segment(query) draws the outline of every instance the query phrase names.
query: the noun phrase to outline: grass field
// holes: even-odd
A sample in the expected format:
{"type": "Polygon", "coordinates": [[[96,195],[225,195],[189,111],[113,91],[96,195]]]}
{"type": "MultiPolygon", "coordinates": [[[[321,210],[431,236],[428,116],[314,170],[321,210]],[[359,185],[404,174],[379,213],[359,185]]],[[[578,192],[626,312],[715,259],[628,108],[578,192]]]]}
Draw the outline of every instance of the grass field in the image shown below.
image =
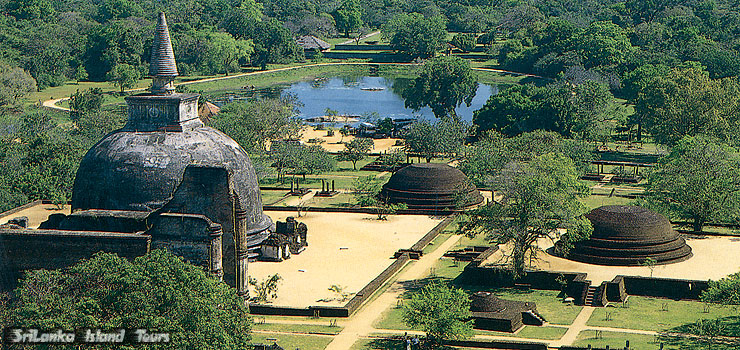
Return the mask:
{"type": "Polygon", "coordinates": [[[290,335],[282,334],[253,333],[252,338],[253,343],[271,344],[275,342],[285,349],[318,350],[323,350],[331,342],[333,338],[328,336],[290,335]]]}
{"type": "Polygon", "coordinates": [[[254,324],[252,327],[253,330],[265,331],[284,332],[307,333],[332,334],[338,334],[344,327],[334,327],[326,325],[291,324],[271,323],[262,323],[260,324],[254,324]]]}
{"type": "MultiPolygon", "coordinates": [[[[574,346],[586,346],[590,345],[603,348],[608,345],[613,349],[622,349],[626,346],[626,341],[629,340],[630,349],[635,350],[657,350],[661,348],[661,342],[666,350],[691,350],[708,349],[708,344],[697,339],[675,338],[667,338],[648,335],[600,331],[598,339],[596,336],[596,331],[590,330],[580,332],[574,346]]],[[[711,345],[711,349],[718,350],[724,350],[737,349],[737,345],[716,344],[711,345]]]]}
{"type": "Polygon", "coordinates": [[[704,303],[692,301],[681,301],[631,296],[624,308],[621,304],[614,308],[597,308],[589,320],[587,324],[591,326],[599,326],[657,331],[662,331],[696,322],[701,319],[711,319],[738,315],[737,308],[713,305],[709,308],[709,312],[704,313],[704,303]],[[606,320],[607,313],[610,313],[610,321],[606,320]]]}
{"type": "Polygon", "coordinates": [[[514,337],[545,340],[556,340],[561,338],[566,333],[567,329],[558,327],[550,327],[526,326],[516,333],[500,332],[479,330],[475,330],[475,334],[479,335],[496,336],[514,337]]]}

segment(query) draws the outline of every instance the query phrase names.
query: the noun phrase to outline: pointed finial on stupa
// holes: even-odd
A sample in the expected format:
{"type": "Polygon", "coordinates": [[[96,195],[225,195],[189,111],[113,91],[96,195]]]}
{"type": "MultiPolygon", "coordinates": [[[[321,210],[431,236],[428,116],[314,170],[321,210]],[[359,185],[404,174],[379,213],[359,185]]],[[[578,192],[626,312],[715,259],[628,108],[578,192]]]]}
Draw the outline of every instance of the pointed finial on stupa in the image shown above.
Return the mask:
{"type": "Polygon", "coordinates": [[[173,80],[178,74],[165,14],[160,12],[153,45],[151,58],[149,75],[153,78],[153,82],[151,92],[157,94],[168,94],[174,92],[173,80]]]}

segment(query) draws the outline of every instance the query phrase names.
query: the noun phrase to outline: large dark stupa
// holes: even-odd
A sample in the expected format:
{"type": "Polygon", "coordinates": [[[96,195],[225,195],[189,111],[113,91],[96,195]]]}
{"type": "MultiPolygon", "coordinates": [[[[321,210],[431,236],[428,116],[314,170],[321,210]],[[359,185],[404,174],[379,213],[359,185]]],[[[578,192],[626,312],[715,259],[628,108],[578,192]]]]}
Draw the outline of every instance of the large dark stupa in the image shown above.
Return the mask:
{"type": "Polygon", "coordinates": [[[639,206],[618,206],[603,206],[593,210],[585,216],[591,221],[594,231],[588,240],[578,242],[570,252],[568,258],[576,261],[594,264],[620,266],[638,266],[644,264],[648,258],[654,259],[657,264],[667,264],[679,262],[689,259],[692,255],[692,250],[673,228],[669,220],[664,216],[639,206]]]}
{"type": "Polygon", "coordinates": [[[483,202],[484,198],[463,172],[458,169],[445,164],[433,163],[410,164],[396,172],[382,188],[381,197],[391,204],[404,203],[411,209],[442,210],[464,208],[474,206],[483,202]]]}

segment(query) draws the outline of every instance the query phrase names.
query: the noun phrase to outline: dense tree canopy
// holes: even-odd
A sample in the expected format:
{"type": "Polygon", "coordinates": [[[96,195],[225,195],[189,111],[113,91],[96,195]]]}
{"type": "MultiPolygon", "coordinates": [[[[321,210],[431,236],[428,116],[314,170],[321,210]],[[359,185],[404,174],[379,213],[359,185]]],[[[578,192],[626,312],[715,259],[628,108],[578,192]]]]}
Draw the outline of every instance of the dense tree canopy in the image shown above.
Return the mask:
{"type": "Polygon", "coordinates": [[[684,137],[702,134],[711,135],[734,145],[739,131],[737,126],[740,119],[740,82],[734,78],[711,79],[707,71],[695,64],[688,64],[671,70],[665,74],[656,73],[646,79],[643,87],[639,88],[636,98],[635,115],[644,124],[646,129],[652,134],[657,142],[672,146],[684,137]]]}
{"type": "Polygon", "coordinates": [[[557,132],[567,137],[575,137],[593,140],[599,139],[599,132],[604,128],[614,124],[615,113],[608,113],[614,98],[605,86],[590,80],[580,84],[574,84],[562,81],[542,87],[531,85],[515,85],[490,98],[482,108],[474,113],[473,120],[479,131],[494,130],[508,136],[512,136],[540,129],[557,132]]]}
{"type": "Polygon", "coordinates": [[[419,120],[413,123],[404,135],[405,143],[405,149],[408,154],[425,158],[427,162],[439,157],[454,157],[460,152],[468,134],[469,126],[462,122],[452,119],[444,119],[432,123],[425,120],[419,120]]]}
{"type": "Polygon", "coordinates": [[[432,282],[411,295],[411,300],[404,304],[403,320],[409,327],[424,331],[433,342],[440,344],[444,340],[462,339],[471,336],[473,332],[473,322],[470,318],[470,298],[464,290],[446,285],[439,282],[432,282]]]}
{"type": "Polygon", "coordinates": [[[719,142],[715,139],[703,136],[686,136],[671,149],[669,154],[659,159],[657,166],[648,178],[648,201],[672,216],[692,221],[694,230],[698,232],[702,231],[704,224],[711,220],[731,220],[740,208],[740,159],[737,154],[737,150],[719,142]]]}
{"type": "Polygon", "coordinates": [[[584,215],[588,210],[578,199],[587,196],[590,190],[579,178],[580,174],[571,159],[556,153],[546,153],[526,162],[509,162],[501,170],[490,169],[490,186],[501,194],[501,199],[466,213],[460,231],[472,236],[480,233],[485,234],[496,244],[509,244],[510,254],[508,258],[516,278],[523,276],[530,260],[536,259],[540,249],[538,242],[541,239],[561,240],[560,248],[567,250],[570,242],[587,238],[591,231],[591,225],[584,215]],[[560,236],[559,229],[566,229],[566,233],[560,236]]]}
{"type": "MultiPolygon", "coordinates": [[[[81,261],[67,270],[38,270],[29,272],[21,281],[16,291],[17,299],[9,305],[8,323],[21,327],[52,329],[100,328],[105,330],[124,328],[132,329],[143,328],[159,333],[170,333],[170,342],[147,345],[148,349],[246,349],[250,348],[250,318],[244,300],[230,287],[209,275],[201,268],[191,265],[163,250],[156,250],[143,257],[137,258],[132,262],[112,254],[99,253],[90,259],[81,261]]],[[[69,349],[78,347],[72,344],[69,349]]]]}
{"type": "Polygon", "coordinates": [[[443,49],[446,43],[445,19],[440,15],[428,18],[419,13],[413,13],[407,14],[403,13],[396,16],[382,27],[383,35],[388,38],[393,49],[406,54],[413,58],[419,57],[424,58],[432,57],[443,49]]]}
{"type": "Polygon", "coordinates": [[[424,107],[430,107],[434,113],[435,117],[442,119],[449,117],[454,119],[458,118],[454,109],[463,103],[469,106],[477,91],[478,86],[476,77],[472,71],[469,62],[457,57],[444,56],[432,59],[424,63],[423,67],[419,75],[402,93],[407,108],[418,110],[424,107]]]}

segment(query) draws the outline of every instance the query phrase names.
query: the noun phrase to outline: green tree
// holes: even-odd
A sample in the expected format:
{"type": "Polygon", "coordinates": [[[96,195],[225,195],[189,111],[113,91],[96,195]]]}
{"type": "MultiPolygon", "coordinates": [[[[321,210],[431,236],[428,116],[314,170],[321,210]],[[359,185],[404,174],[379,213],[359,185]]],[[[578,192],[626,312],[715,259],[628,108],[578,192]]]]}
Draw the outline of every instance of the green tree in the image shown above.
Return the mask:
{"type": "Polygon", "coordinates": [[[602,21],[600,22],[594,22],[581,33],[577,37],[575,41],[575,48],[584,59],[586,68],[602,66],[608,66],[622,64],[628,60],[633,54],[635,49],[631,44],[629,38],[623,29],[617,25],[609,21],[602,21]]]}
{"type": "Polygon", "coordinates": [[[593,140],[599,136],[595,132],[602,124],[614,125],[613,117],[617,114],[610,110],[613,97],[606,87],[593,81],[587,81],[581,84],[576,84],[560,81],[543,87],[539,87],[532,85],[515,85],[490,98],[482,108],[474,113],[473,120],[479,132],[490,130],[495,130],[508,136],[512,136],[540,129],[557,132],[567,137],[578,137],[593,140]]]}
{"type": "Polygon", "coordinates": [[[75,115],[99,112],[102,106],[103,98],[101,88],[90,88],[80,92],[79,89],[74,93],[70,97],[69,103],[71,114],[75,115]]]}
{"type": "Polygon", "coordinates": [[[735,149],[712,138],[703,136],[686,136],[667,155],[659,159],[658,163],[648,178],[647,193],[649,202],[680,218],[692,220],[695,232],[701,232],[705,223],[710,220],[726,220],[735,214],[740,207],[740,160],[735,149]]]}
{"type": "Polygon", "coordinates": [[[43,19],[49,17],[54,13],[54,8],[51,1],[43,0],[10,0],[6,6],[8,13],[18,19],[28,19],[26,20],[43,19]]]}
{"type": "Polygon", "coordinates": [[[301,175],[305,178],[306,174],[316,174],[334,169],[336,165],[334,158],[329,155],[324,148],[318,145],[307,146],[288,141],[273,142],[270,149],[269,157],[272,162],[272,167],[277,168],[278,180],[283,181],[286,173],[297,175],[301,175]]]}
{"type": "Polygon", "coordinates": [[[425,120],[420,120],[413,123],[404,136],[405,142],[405,149],[408,154],[425,158],[427,162],[438,157],[453,157],[458,154],[461,149],[468,134],[469,127],[463,122],[452,119],[444,119],[431,123],[425,120]]]}
{"type": "Polygon", "coordinates": [[[672,145],[685,136],[704,134],[716,137],[726,142],[734,142],[739,133],[738,124],[740,101],[740,82],[733,78],[711,79],[704,69],[694,64],[686,64],[671,70],[670,74],[654,76],[636,97],[635,112],[658,143],[672,145]]]}
{"type": "Polygon", "coordinates": [[[18,104],[18,100],[37,89],[36,82],[32,76],[22,69],[17,67],[11,67],[6,65],[0,64],[0,106],[13,106],[18,104]]]}
{"type": "Polygon", "coordinates": [[[344,144],[345,148],[340,153],[337,158],[337,160],[342,161],[348,161],[352,162],[354,170],[357,170],[356,163],[366,157],[374,146],[374,141],[369,138],[355,138],[350,141],[344,144]]]}
{"type": "Polygon", "coordinates": [[[110,20],[122,19],[134,16],[141,16],[144,11],[139,4],[131,0],[104,0],[99,7],[98,19],[102,24],[110,20]]]}
{"type": "Polygon", "coordinates": [[[345,33],[345,37],[349,38],[349,34],[361,28],[364,24],[362,20],[362,9],[356,0],[345,0],[339,8],[331,13],[335,21],[337,30],[345,33]]]}
{"type": "Polygon", "coordinates": [[[418,291],[412,294],[410,300],[403,305],[403,319],[406,325],[412,328],[423,330],[434,345],[441,345],[444,340],[464,339],[473,335],[473,322],[470,318],[470,298],[464,290],[448,286],[440,282],[435,281],[428,284],[418,291]]]}
{"type": "Polygon", "coordinates": [[[701,295],[701,301],[706,302],[730,305],[740,305],[740,273],[736,273],[716,281],[710,281],[709,286],[701,295]]]}
{"type": "Polygon", "coordinates": [[[475,49],[476,43],[476,38],[475,34],[465,33],[457,33],[451,41],[452,45],[465,52],[469,52],[475,49]]]}
{"type": "MultiPolygon", "coordinates": [[[[665,65],[659,65],[645,64],[632,71],[626,73],[622,82],[623,85],[622,92],[623,97],[635,105],[642,94],[646,94],[645,90],[649,85],[652,80],[667,76],[670,72],[670,68],[665,65]]],[[[637,126],[637,140],[641,142],[643,131],[643,117],[645,113],[635,113],[630,116],[629,124],[637,126]]]]}
{"type": "Polygon", "coordinates": [[[79,65],[75,71],[74,79],[76,80],[78,84],[82,81],[88,79],[88,74],[84,66],[83,65],[79,65]]]}
{"type": "Polygon", "coordinates": [[[439,15],[428,18],[418,13],[404,14],[397,15],[390,21],[382,26],[382,31],[385,36],[390,39],[390,44],[393,49],[397,51],[403,52],[413,58],[419,57],[424,58],[431,57],[445,48],[446,38],[445,19],[439,15]]]}
{"type": "Polygon", "coordinates": [[[501,199],[495,202],[466,213],[459,230],[468,235],[484,233],[496,244],[508,244],[511,253],[508,254],[515,279],[523,276],[529,261],[536,259],[540,249],[538,243],[540,239],[560,240],[559,247],[561,253],[566,253],[574,241],[587,238],[592,230],[589,221],[583,216],[588,210],[578,199],[589,195],[589,188],[579,180],[580,174],[571,159],[560,154],[548,153],[536,157],[528,162],[509,162],[502,170],[490,173],[490,187],[501,194],[501,199]],[[560,236],[559,229],[566,229],[566,233],[560,236]]]}
{"type": "Polygon", "coordinates": [[[279,283],[282,279],[280,275],[276,273],[267,277],[261,281],[251,277],[249,279],[249,285],[253,286],[256,294],[252,300],[258,303],[263,303],[268,302],[272,299],[277,298],[277,294],[279,283]]]}
{"type": "Polygon", "coordinates": [[[105,329],[132,328],[145,328],[170,334],[170,343],[148,345],[150,349],[190,348],[195,349],[250,349],[250,318],[244,300],[236,294],[235,290],[209,275],[201,268],[185,263],[182,259],[162,250],[156,250],[144,256],[137,258],[132,262],[112,254],[100,253],[65,270],[38,270],[27,272],[15,293],[18,298],[9,305],[9,323],[21,327],[48,329],[100,328],[105,329]]]}
{"type": "Polygon", "coordinates": [[[256,23],[253,39],[254,43],[254,51],[252,63],[266,69],[267,64],[282,64],[304,60],[304,55],[303,50],[297,44],[289,30],[285,26],[277,20],[271,19],[256,23]]]}
{"type": "Polygon", "coordinates": [[[229,71],[239,71],[239,61],[248,62],[254,49],[251,41],[236,39],[227,33],[219,33],[215,32],[208,35],[208,40],[209,44],[207,60],[212,72],[224,72],[228,77],[229,71]]]}
{"type": "Polygon", "coordinates": [[[126,89],[131,89],[136,86],[136,84],[141,77],[140,72],[134,67],[124,63],[122,63],[115,66],[106,76],[108,80],[113,84],[120,89],[120,93],[123,94],[126,89]]]}
{"type": "Polygon", "coordinates": [[[262,98],[248,101],[247,103],[235,102],[224,105],[220,113],[209,121],[209,125],[222,131],[238,142],[244,148],[253,153],[265,153],[270,141],[285,139],[294,139],[299,136],[301,128],[300,121],[297,117],[296,100],[288,97],[280,98],[262,98]]]}
{"type": "Polygon", "coordinates": [[[475,96],[478,86],[476,77],[473,73],[469,62],[461,58],[448,56],[435,58],[426,62],[421,72],[402,93],[405,100],[405,107],[417,110],[427,106],[431,108],[437,118],[443,119],[449,117],[457,119],[455,108],[464,103],[469,106],[475,96]]]}
{"type": "Polygon", "coordinates": [[[397,204],[389,203],[379,196],[382,189],[383,182],[373,175],[357,177],[353,182],[352,187],[352,194],[357,204],[361,207],[372,208],[377,216],[377,220],[386,220],[388,215],[394,215],[398,210],[407,208],[405,204],[397,204]]]}

